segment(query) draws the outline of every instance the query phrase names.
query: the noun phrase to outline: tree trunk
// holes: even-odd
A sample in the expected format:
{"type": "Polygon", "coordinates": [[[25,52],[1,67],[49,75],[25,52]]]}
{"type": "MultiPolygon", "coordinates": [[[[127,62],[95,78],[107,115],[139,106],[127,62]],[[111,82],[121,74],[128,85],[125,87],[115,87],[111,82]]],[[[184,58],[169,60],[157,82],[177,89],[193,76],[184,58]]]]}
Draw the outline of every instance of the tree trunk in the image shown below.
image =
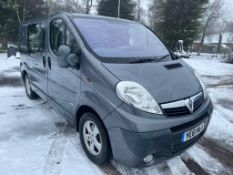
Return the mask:
{"type": "Polygon", "coordinates": [[[202,37],[201,42],[199,47],[198,56],[199,56],[202,50],[202,49],[204,42],[206,34],[207,29],[209,25],[211,19],[210,16],[207,20],[205,25],[203,29],[202,37]]]}
{"type": "Polygon", "coordinates": [[[220,33],[219,36],[219,40],[217,49],[217,53],[221,53],[222,41],[222,33],[220,33]]]}
{"type": "Polygon", "coordinates": [[[198,56],[200,56],[200,52],[201,53],[204,42],[205,36],[206,36],[205,32],[203,32],[201,42],[199,46],[198,52],[198,56]]]}
{"type": "Polygon", "coordinates": [[[87,14],[89,14],[92,6],[93,4],[92,0],[86,0],[85,5],[86,5],[85,9],[86,7],[85,12],[87,14]]]}
{"type": "Polygon", "coordinates": [[[2,39],[2,49],[6,50],[7,48],[7,43],[8,45],[5,35],[2,39]]]}

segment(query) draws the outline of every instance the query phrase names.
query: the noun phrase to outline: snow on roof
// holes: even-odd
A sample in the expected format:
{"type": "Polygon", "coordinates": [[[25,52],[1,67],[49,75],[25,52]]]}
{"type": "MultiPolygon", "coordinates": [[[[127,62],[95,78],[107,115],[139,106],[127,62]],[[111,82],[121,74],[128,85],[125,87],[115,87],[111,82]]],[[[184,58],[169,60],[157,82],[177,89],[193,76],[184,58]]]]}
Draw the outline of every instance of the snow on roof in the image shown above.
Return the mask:
{"type": "MultiPolygon", "coordinates": [[[[219,34],[213,34],[211,35],[207,35],[205,38],[204,43],[207,44],[211,44],[218,43],[219,41],[219,34]]],[[[232,43],[233,45],[233,33],[223,33],[222,36],[222,43],[227,44],[232,43]]],[[[200,40],[196,40],[195,43],[200,43],[200,40]]]]}

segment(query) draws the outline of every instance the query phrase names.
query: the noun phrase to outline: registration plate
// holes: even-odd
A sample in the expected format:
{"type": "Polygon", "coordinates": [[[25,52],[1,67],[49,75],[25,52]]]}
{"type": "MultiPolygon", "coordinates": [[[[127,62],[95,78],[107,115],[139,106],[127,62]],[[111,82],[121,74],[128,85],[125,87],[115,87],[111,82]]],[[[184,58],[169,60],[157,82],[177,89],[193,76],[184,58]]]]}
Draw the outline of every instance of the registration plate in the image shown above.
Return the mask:
{"type": "Polygon", "coordinates": [[[200,134],[205,128],[205,123],[203,123],[198,126],[188,131],[182,133],[181,142],[182,143],[186,142],[186,141],[190,140],[200,134]]]}

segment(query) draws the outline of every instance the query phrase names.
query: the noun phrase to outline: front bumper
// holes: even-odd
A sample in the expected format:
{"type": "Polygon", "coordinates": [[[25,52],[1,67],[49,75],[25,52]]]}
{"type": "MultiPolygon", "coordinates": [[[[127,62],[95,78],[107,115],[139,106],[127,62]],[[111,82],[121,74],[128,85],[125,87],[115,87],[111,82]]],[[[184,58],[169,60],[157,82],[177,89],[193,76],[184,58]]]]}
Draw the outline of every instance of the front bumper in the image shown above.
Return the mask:
{"type": "MultiPolygon", "coordinates": [[[[174,118],[170,118],[154,116],[147,116],[138,118],[139,116],[135,115],[131,116],[131,114],[125,115],[125,109],[120,108],[116,110],[109,116],[104,120],[105,125],[107,128],[112,148],[113,156],[118,161],[133,167],[137,167],[149,165],[143,162],[143,158],[150,154],[154,155],[154,160],[150,164],[154,163],[158,163],[169,159],[180,154],[199,140],[203,136],[208,125],[213,111],[213,106],[211,100],[208,98],[204,104],[193,114],[189,116],[180,117],[174,118]],[[205,130],[200,134],[191,140],[181,144],[181,133],[189,130],[197,126],[205,121],[205,130]],[[123,112],[124,116],[121,115],[123,112]]],[[[129,112],[133,114],[133,111],[129,112]]]]}

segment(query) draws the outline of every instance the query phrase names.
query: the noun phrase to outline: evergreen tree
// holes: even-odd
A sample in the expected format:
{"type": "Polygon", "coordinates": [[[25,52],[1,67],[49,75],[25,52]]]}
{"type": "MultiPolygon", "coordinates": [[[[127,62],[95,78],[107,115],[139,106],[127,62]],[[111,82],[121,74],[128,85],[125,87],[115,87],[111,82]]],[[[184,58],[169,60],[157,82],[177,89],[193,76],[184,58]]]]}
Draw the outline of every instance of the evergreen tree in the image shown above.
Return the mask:
{"type": "Polygon", "coordinates": [[[150,8],[152,20],[151,21],[152,27],[160,36],[165,43],[172,49],[175,47],[175,43],[179,40],[184,40],[184,45],[185,43],[186,48],[191,45],[194,40],[198,37],[200,26],[200,20],[202,16],[206,9],[206,5],[208,2],[208,0],[154,0],[150,8]]]}
{"type": "Polygon", "coordinates": [[[6,48],[8,42],[17,42],[18,38],[18,32],[19,24],[25,21],[25,20],[32,19],[40,18],[46,15],[45,1],[43,0],[0,0],[0,41],[3,45],[3,48],[6,48]]]}
{"type": "MultiPolygon", "coordinates": [[[[115,17],[119,16],[118,15],[118,6],[119,0],[100,0],[98,7],[98,14],[101,15],[115,17]]],[[[120,11],[120,18],[132,20],[136,19],[135,18],[134,13],[135,5],[136,5],[134,1],[132,0],[121,0],[120,11]]]]}
{"type": "Polygon", "coordinates": [[[4,49],[6,49],[8,40],[12,40],[16,38],[17,36],[17,18],[14,7],[14,1],[6,0],[1,0],[0,3],[0,42],[1,42],[4,49]]]}

